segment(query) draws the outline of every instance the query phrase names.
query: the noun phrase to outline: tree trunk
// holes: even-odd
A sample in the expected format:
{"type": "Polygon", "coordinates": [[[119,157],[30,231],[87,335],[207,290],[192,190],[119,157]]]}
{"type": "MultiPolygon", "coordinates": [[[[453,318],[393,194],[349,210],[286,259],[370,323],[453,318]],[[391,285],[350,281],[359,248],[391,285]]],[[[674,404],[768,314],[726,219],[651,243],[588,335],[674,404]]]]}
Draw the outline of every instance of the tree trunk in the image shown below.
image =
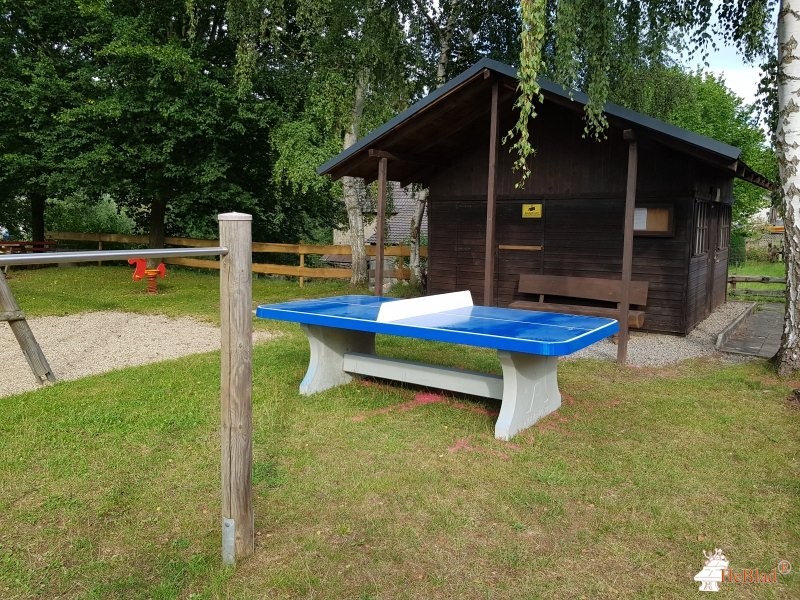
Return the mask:
{"type": "Polygon", "coordinates": [[[784,214],[787,299],[784,330],[780,349],[777,356],[777,371],[780,376],[790,376],[800,368],[800,292],[800,173],[797,168],[800,163],[800,47],[800,2],[796,0],[782,0],[778,17],[778,58],[779,62],[778,85],[779,112],[776,145],[784,214]]]}
{"type": "Polygon", "coordinates": [[[27,194],[30,202],[31,216],[32,241],[44,241],[45,237],[45,210],[46,200],[44,196],[37,193],[27,194]]]}
{"type": "MultiPolygon", "coordinates": [[[[419,252],[422,219],[428,201],[428,188],[417,191],[414,215],[411,225],[410,237],[411,241],[411,254],[409,260],[409,265],[411,273],[411,285],[419,288],[423,287],[421,264],[419,252]]],[[[451,44],[458,17],[458,10],[461,0],[451,0],[449,13],[444,28],[436,32],[438,36],[440,45],[437,66],[437,86],[439,87],[446,82],[447,67],[449,63],[451,44]]]]}
{"type": "Polygon", "coordinates": [[[437,87],[445,83],[447,69],[449,62],[451,43],[458,17],[459,7],[461,0],[450,0],[450,10],[444,28],[438,32],[439,42],[440,42],[438,63],[437,64],[437,87]]]}
{"type": "Polygon", "coordinates": [[[410,265],[410,284],[424,292],[425,283],[421,266],[420,254],[421,236],[421,227],[427,200],[429,189],[423,189],[415,190],[416,201],[414,215],[412,216],[410,238],[411,242],[410,257],[409,261],[410,265]]]}
{"type": "Polygon", "coordinates": [[[342,179],[344,194],[344,202],[346,207],[349,227],[349,238],[351,247],[352,265],[351,285],[368,285],[367,259],[366,261],[363,209],[360,199],[358,179],[345,175],[342,179]]]}
{"type": "MultiPolygon", "coordinates": [[[[368,286],[368,277],[364,230],[363,207],[360,200],[359,183],[355,178],[347,176],[342,178],[343,188],[343,199],[347,210],[352,261],[351,285],[368,286]]],[[[364,97],[369,80],[370,72],[364,68],[357,78],[351,122],[349,127],[345,133],[343,149],[347,149],[357,141],[364,107],[364,97]]]]}
{"type": "MultiPolygon", "coordinates": [[[[149,232],[149,248],[165,248],[165,224],[166,198],[160,193],[156,193],[151,206],[149,232]]],[[[157,259],[148,259],[147,264],[148,268],[156,268],[158,261],[157,259]]]]}

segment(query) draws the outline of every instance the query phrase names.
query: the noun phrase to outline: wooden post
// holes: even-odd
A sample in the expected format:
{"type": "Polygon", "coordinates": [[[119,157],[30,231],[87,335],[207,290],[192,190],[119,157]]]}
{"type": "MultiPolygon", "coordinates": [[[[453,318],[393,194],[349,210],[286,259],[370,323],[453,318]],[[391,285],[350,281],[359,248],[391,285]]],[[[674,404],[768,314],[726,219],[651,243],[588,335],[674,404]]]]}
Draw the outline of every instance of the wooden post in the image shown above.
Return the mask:
{"type": "MultiPolygon", "coordinates": [[[[305,265],[305,256],[302,252],[299,255],[299,261],[300,261],[299,265],[302,269],[305,265]]],[[[304,277],[300,275],[299,280],[299,284],[301,288],[304,287],[304,277]]]]}
{"type": "Polygon", "coordinates": [[[51,369],[46,358],[34,336],[9,287],[4,274],[0,271],[0,322],[7,321],[32,371],[40,384],[47,382],[55,382],[56,378],[51,369]]]}
{"type": "Polygon", "coordinates": [[[219,214],[220,245],[229,250],[220,260],[221,369],[221,468],[222,490],[222,546],[223,564],[234,565],[237,559],[251,555],[254,551],[254,520],[251,477],[252,457],[252,265],[251,215],[238,213],[219,214]]]}
{"type": "Polygon", "coordinates": [[[636,192],[638,159],[637,144],[635,134],[631,129],[623,131],[623,138],[629,142],[624,227],[624,235],[622,269],[621,280],[621,294],[619,306],[619,329],[617,353],[617,362],[621,365],[625,364],[627,359],[627,347],[629,336],[629,326],[628,322],[629,310],[629,295],[632,270],[633,232],[636,192]]]}
{"type": "MultiPolygon", "coordinates": [[[[102,239],[99,239],[98,242],[98,250],[101,251],[103,250],[103,244],[102,239]]],[[[97,265],[100,266],[102,266],[102,261],[98,261],[97,265]]]]}
{"type": "Polygon", "coordinates": [[[378,199],[377,216],[376,241],[375,296],[383,296],[383,273],[384,251],[385,209],[387,180],[388,160],[385,156],[379,159],[378,168],[378,199]]]}
{"type": "Polygon", "coordinates": [[[491,307],[494,303],[495,255],[495,225],[496,203],[496,180],[498,148],[498,97],[499,93],[498,82],[494,81],[492,85],[490,130],[489,141],[489,152],[486,219],[485,261],[484,284],[484,293],[483,304],[491,307]]]}

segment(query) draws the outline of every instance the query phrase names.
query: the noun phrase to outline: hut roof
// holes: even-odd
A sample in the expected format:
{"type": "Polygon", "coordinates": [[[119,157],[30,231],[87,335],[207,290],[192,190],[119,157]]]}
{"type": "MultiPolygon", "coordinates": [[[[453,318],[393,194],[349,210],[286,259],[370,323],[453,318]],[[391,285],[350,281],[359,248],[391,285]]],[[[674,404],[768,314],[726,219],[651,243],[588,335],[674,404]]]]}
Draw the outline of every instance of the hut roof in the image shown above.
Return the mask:
{"type": "MultiPolygon", "coordinates": [[[[488,131],[490,104],[486,102],[493,80],[500,80],[500,103],[513,101],[517,94],[517,69],[486,57],[475,64],[316,169],[319,174],[328,174],[337,179],[345,175],[359,177],[371,182],[377,178],[377,163],[382,156],[388,158],[388,178],[392,181],[426,183],[448,156],[470,144],[476,130],[488,131]]],[[[772,189],[774,184],[740,160],[741,152],[738,148],[608,102],[604,109],[610,125],[633,129],[668,147],[730,172],[735,176],[767,189],[772,189]]],[[[581,111],[589,98],[581,92],[571,91],[540,77],[539,81],[544,99],[581,111]]]]}

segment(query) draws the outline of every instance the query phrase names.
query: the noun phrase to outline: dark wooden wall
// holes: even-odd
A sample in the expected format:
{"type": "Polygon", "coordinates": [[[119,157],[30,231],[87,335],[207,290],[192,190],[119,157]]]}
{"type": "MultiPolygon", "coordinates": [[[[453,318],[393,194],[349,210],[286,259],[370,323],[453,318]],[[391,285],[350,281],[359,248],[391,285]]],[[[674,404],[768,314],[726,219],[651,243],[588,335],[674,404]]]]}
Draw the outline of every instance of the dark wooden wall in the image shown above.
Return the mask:
{"type": "MultiPolygon", "coordinates": [[[[534,143],[538,150],[532,176],[524,189],[516,189],[511,157],[505,148],[501,149],[498,163],[497,245],[543,246],[542,251],[496,250],[495,304],[503,307],[518,297],[516,289],[520,273],[620,278],[622,258],[625,185],[628,150],[620,129],[609,128],[607,140],[599,143],[582,139],[582,119],[572,111],[553,104],[545,106],[532,129],[534,143]],[[542,219],[522,219],[522,203],[542,203],[542,219]]],[[[644,328],[655,331],[685,334],[725,299],[724,286],[727,273],[727,250],[714,256],[692,257],[694,202],[708,200],[718,186],[721,200],[730,202],[730,174],[710,171],[699,161],[644,138],[639,144],[639,173],[637,185],[637,207],[673,205],[674,233],[668,237],[634,236],[633,279],[651,282],[644,328]]],[[[476,304],[483,300],[487,171],[488,151],[485,140],[479,135],[475,145],[459,155],[431,181],[429,201],[429,293],[470,289],[476,304]]],[[[511,125],[506,118],[501,125],[503,132],[511,125]]]]}

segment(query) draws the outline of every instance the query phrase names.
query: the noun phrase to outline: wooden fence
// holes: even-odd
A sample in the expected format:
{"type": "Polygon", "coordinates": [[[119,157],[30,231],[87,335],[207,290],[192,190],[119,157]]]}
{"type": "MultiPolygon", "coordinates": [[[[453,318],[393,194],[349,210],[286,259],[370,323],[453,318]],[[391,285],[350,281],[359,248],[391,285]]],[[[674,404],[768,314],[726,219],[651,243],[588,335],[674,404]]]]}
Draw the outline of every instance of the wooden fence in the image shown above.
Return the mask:
{"type": "Polygon", "coordinates": [[[737,288],[736,283],[743,283],[781,284],[786,284],[786,279],[781,277],[759,276],[728,276],[728,283],[730,286],[730,295],[735,296],[754,296],[784,298],[786,293],[785,287],[782,289],[773,289],[737,288]]]}
{"type": "MultiPolygon", "coordinates": [[[[309,267],[305,265],[307,255],[351,255],[351,247],[347,245],[324,245],[269,243],[252,242],[252,253],[298,254],[298,265],[289,265],[262,263],[252,263],[252,272],[257,273],[298,277],[302,286],[306,278],[319,278],[350,279],[353,271],[349,268],[323,267],[309,267]]],[[[149,236],[139,235],[108,234],[65,232],[48,232],[46,237],[50,240],[96,243],[98,249],[102,251],[104,243],[132,244],[148,244],[149,236]]],[[[165,243],[170,246],[187,247],[207,247],[220,245],[218,240],[167,237],[165,243]]],[[[163,261],[169,264],[198,268],[219,269],[220,261],[188,258],[174,258],[163,261]]],[[[410,257],[410,246],[387,246],[384,250],[385,257],[410,257]]],[[[406,280],[410,279],[410,270],[405,267],[384,272],[386,278],[406,280]]],[[[376,246],[365,246],[367,256],[376,256],[376,246]]],[[[427,257],[427,247],[422,247],[420,253],[422,257],[427,257]]]]}

